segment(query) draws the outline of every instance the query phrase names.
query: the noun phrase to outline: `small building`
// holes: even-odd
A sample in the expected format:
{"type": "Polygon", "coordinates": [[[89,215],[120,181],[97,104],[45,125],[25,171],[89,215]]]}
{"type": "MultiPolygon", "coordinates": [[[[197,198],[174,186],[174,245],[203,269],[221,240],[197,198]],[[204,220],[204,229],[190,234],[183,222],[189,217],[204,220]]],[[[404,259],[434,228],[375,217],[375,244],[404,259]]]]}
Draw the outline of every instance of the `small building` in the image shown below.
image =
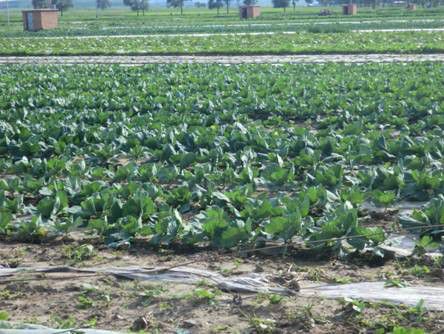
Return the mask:
{"type": "Polygon", "coordinates": [[[23,10],[22,13],[24,28],[25,31],[36,31],[46,29],[53,29],[58,26],[58,22],[59,10],[55,9],[35,9],[31,10],[23,10]]]}
{"type": "Polygon", "coordinates": [[[412,11],[416,11],[416,4],[409,3],[406,8],[408,9],[406,10],[412,11]]]}
{"type": "Polygon", "coordinates": [[[343,15],[356,15],[357,13],[357,5],[355,4],[346,4],[348,5],[343,5],[343,15]]]}
{"type": "Polygon", "coordinates": [[[241,19],[245,19],[259,17],[261,13],[261,9],[260,6],[250,5],[240,6],[240,17],[241,19]]]}

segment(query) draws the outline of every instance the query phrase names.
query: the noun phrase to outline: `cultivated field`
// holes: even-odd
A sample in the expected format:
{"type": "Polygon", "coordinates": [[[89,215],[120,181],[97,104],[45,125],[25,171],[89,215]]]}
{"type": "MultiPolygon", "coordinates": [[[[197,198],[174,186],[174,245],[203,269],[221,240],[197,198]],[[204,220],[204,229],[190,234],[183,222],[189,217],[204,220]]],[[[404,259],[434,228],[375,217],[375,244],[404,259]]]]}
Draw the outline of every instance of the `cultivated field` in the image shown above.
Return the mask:
{"type": "Polygon", "coordinates": [[[106,10],[96,20],[94,11],[67,10],[57,30],[32,33],[22,32],[17,12],[8,27],[0,20],[0,25],[0,108],[0,334],[37,333],[30,328],[15,332],[25,324],[45,325],[44,332],[94,332],[94,328],[120,332],[165,333],[440,333],[444,331],[443,241],[444,229],[444,31],[444,11],[441,7],[408,11],[399,7],[362,9],[356,17],[344,17],[337,6],[330,17],[318,17],[320,7],[290,10],[265,9],[261,18],[240,22],[234,9],[229,13],[186,8],[184,16],[165,10],[139,15],[121,10],[106,10]]]}
{"type": "MultiPolygon", "coordinates": [[[[409,11],[402,7],[380,7],[374,10],[370,8],[360,8],[357,16],[343,16],[341,7],[329,7],[332,15],[319,17],[320,7],[308,8],[297,7],[295,11],[288,9],[285,14],[281,9],[262,8],[262,16],[253,20],[240,21],[237,8],[231,8],[228,15],[222,8],[218,16],[216,10],[198,9],[185,9],[184,15],[180,16],[180,11],[173,9],[158,9],[146,12],[144,16],[138,16],[133,12],[126,9],[108,9],[100,12],[97,20],[95,10],[68,10],[60,19],[60,28],[55,30],[36,32],[36,36],[99,35],[121,35],[145,33],[180,33],[215,32],[305,31],[309,29],[335,31],[355,29],[426,28],[444,28],[444,8],[440,7],[423,9],[419,8],[415,11],[409,11]]],[[[12,11],[10,26],[6,25],[6,15],[0,16],[0,23],[1,27],[0,36],[29,36],[29,33],[23,33],[22,28],[21,15],[20,11],[12,11]]]]}

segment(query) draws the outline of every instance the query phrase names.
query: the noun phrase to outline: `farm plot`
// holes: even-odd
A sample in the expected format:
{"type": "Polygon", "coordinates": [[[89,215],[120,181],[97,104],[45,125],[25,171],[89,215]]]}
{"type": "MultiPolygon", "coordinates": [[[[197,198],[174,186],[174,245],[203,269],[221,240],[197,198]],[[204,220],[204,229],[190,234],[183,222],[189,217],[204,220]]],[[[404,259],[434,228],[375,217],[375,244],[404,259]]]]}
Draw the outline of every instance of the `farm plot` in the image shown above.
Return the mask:
{"type": "MultiPolygon", "coordinates": [[[[353,245],[358,249],[375,245],[385,239],[381,227],[365,227],[359,224],[358,207],[365,199],[386,207],[396,200],[431,201],[429,209],[416,218],[426,234],[438,234],[441,228],[425,226],[440,224],[440,205],[444,182],[441,162],[443,115],[443,64],[377,65],[350,66],[329,64],[310,67],[291,65],[276,66],[266,65],[221,66],[217,65],[172,65],[129,68],[93,66],[63,67],[1,67],[2,171],[2,234],[33,239],[64,232],[80,226],[103,236],[109,244],[129,242],[136,236],[148,236],[152,244],[160,245],[178,242],[189,245],[208,242],[217,247],[231,247],[241,242],[252,243],[279,238],[287,241],[297,234],[313,241],[356,234],[364,235],[353,245]]],[[[340,243],[320,243],[316,248],[339,251],[340,243]]]]}
{"type": "Polygon", "coordinates": [[[236,35],[192,36],[153,36],[128,38],[100,37],[79,38],[71,37],[37,39],[39,38],[0,38],[0,55],[126,55],[181,54],[227,54],[238,55],[261,54],[339,54],[394,53],[436,53],[444,51],[444,32],[372,32],[320,33],[311,33],[303,32],[291,34],[236,35]]]}
{"type": "Polygon", "coordinates": [[[33,33],[23,32],[20,11],[12,11],[11,20],[11,25],[6,25],[6,17],[0,15],[0,36],[32,36],[36,37],[47,36],[112,35],[170,33],[203,33],[226,32],[291,31],[303,31],[314,28],[325,32],[343,30],[361,29],[402,28],[438,28],[443,26],[444,8],[422,9],[415,11],[408,11],[402,8],[378,8],[374,10],[369,8],[360,8],[358,15],[352,18],[342,15],[342,8],[338,6],[329,8],[333,15],[325,17],[319,15],[319,8],[301,8],[283,13],[280,9],[262,8],[262,16],[249,22],[239,20],[238,11],[232,8],[229,14],[216,15],[215,11],[188,8],[183,15],[165,10],[156,9],[148,11],[145,16],[138,16],[126,9],[112,9],[101,12],[98,19],[94,10],[81,10],[75,9],[67,11],[60,19],[60,28],[55,30],[33,33]]]}
{"type": "MultiPolygon", "coordinates": [[[[132,264],[144,267],[164,261],[170,266],[190,262],[231,276],[236,270],[264,272],[278,279],[275,283],[296,290],[295,279],[341,283],[384,279],[387,286],[402,287],[406,282],[442,286],[442,257],[428,262],[424,253],[440,251],[444,220],[443,130],[444,126],[444,65],[440,63],[414,63],[406,64],[231,65],[148,65],[136,68],[107,65],[45,66],[0,66],[0,246],[4,266],[36,264],[105,265],[132,264]],[[381,265],[393,254],[382,245],[393,231],[416,237],[415,257],[370,270],[364,264],[381,265]],[[337,259],[349,262],[299,263],[300,256],[313,259],[337,259]],[[267,262],[257,254],[287,255],[267,262]],[[23,245],[19,242],[47,242],[52,247],[23,245]],[[407,203],[416,210],[398,210],[407,203]],[[120,253],[101,249],[106,246],[120,253]]],[[[0,303],[10,317],[26,321],[29,314],[52,326],[100,325],[107,328],[128,329],[147,304],[152,315],[141,322],[165,332],[173,332],[179,327],[194,327],[193,332],[230,331],[220,324],[233,324],[238,331],[274,332],[315,331],[380,329],[383,333],[393,331],[397,325],[423,327],[431,331],[442,332],[442,312],[428,312],[419,301],[415,308],[380,306],[354,300],[321,302],[313,297],[280,297],[269,293],[243,302],[240,296],[223,293],[204,282],[191,293],[189,288],[175,289],[162,286],[129,286],[105,277],[53,285],[46,275],[41,283],[10,281],[4,291],[8,301],[0,303]],[[73,319],[47,318],[41,314],[52,307],[63,314],[74,314],[73,319]],[[26,311],[21,305],[30,295],[37,303],[26,311]],[[56,301],[65,296],[74,303],[67,306],[56,301]],[[20,292],[29,287],[29,296],[20,292]]]]}
{"type": "Polygon", "coordinates": [[[199,22],[199,21],[188,24],[176,25],[167,21],[159,25],[129,21],[124,21],[120,23],[122,25],[109,25],[105,22],[97,23],[93,25],[86,25],[89,21],[85,21],[85,26],[80,27],[63,25],[59,29],[38,31],[33,33],[21,31],[19,29],[0,31],[0,37],[40,37],[97,36],[103,35],[112,36],[166,34],[206,34],[229,33],[259,33],[294,32],[304,31],[308,32],[325,33],[331,32],[336,33],[346,32],[354,30],[388,30],[393,29],[416,30],[424,30],[443,29],[444,25],[444,19],[435,18],[415,19],[379,19],[349,20],[341,18],[328,21],[322,20],[288,21],[283,18],[284,22],[240,23],[242,22],[223,24],[217,23],[199,22]]]}

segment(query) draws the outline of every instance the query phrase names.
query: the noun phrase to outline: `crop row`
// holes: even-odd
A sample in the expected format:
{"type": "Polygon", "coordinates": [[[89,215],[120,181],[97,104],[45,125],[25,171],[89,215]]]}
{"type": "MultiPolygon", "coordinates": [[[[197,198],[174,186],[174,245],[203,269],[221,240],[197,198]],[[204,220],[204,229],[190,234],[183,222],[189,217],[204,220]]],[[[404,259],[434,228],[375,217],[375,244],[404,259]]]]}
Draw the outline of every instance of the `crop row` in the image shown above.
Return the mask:
{"type": "Polygon", "coordinates": [[[356,32],[340,33],[309,33],[302,32],[292,34],[254,35],[225,35],[203,36],[154,36],[126,38],[102,37],[77,38],[73,37],[39,39],[35,38],[0,38],[0,55],[95,55],[118,54],[293,54],[316,53],[421,53],[443,52],[444,48],[444,32],[366,32],[360,33],[356,32]]]}
{"type": "Polygon", "coordinates": [[[285,65],[281,66],[261,65],[224,66],[216,65],[167,65],[132,68],[114,66],[38,67],[0,66],[0,236],[36,240],[75,229],[98,233],[109,244],[115,246],[132,241],[135,236],[147,238],[152,245],[175,244],[197,245],[204,244],[227,248],[239,245],[258,245],[274,239],[289,241],[297,236],[320,249],[343,252],[377,246],[385,237],[383,229],[360,220],[361,204],[367,202],[386,207],[399,200],[430,202],[428,209],[401,220],[409,226],[420,226],[419,233],[438,237],[443,230],[435,225],[444,223],[444,173],[442,168],[444,149],[444,64],[339,65],[330,64],[313,66],[285,65]],[[315,242],[345,236],[360,236],[349,239],[347,248],[340,240],[315,242]]]}
{"type": "Polygon", "coordinates": [[[406,29],[419,29],[442,28],[444,24],[444,20],[436,19],[403,21],[398,19],[393,21],[376,20],[362,21],[348,21],[336,19],[332,19],[328,22],[316,21],[295,22],[283,21],[264,23],[243,24],[241,23],[233,24],[224,24],[217,21],[213,22],[200,22],[187,24],[185,23],[178,25],[173,22],[166,24],[155,25],[151,24],[141,24],[140,22],[122,21],[118,21],[111,25],[107,25],[106,22],[90,23],[79,26],[66,24],[57,29],[51,30],[44,30],[36,32],[26,32],[21,30],[21,26],[15,29],[0,31],[0,37],[57,37],[80,36],[106,36],[127,35],[172,34],[213,33],[284,32],[306,32],[329,33],[340,33],[349,32],[353,30],[406,29]]]}

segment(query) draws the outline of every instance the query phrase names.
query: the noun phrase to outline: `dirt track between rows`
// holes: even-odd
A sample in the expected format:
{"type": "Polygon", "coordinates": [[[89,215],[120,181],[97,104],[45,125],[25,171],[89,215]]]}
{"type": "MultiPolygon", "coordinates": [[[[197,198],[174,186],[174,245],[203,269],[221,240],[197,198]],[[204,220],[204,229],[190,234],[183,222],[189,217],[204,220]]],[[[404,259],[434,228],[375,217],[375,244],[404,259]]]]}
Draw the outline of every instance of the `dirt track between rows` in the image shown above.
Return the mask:
{"type": "Polygon", "coordinates": [[[207,64],[255,64],[259,63],[268,64],[299,63],[373,63],[396,62],[444,62],[444,54],[369,54],[361,55],[343,54],[341,55],[216,55],[200,56],[186,55],[182,56],[176,55],[164,55],[122,56],[30,56],[22,57],[16,56],[0,57],[0,64],[19,64],[44,65],[59,64],[63,65],[84,64],[116,64],[127,65],[162,64],[198,63],[207,64]]]}

